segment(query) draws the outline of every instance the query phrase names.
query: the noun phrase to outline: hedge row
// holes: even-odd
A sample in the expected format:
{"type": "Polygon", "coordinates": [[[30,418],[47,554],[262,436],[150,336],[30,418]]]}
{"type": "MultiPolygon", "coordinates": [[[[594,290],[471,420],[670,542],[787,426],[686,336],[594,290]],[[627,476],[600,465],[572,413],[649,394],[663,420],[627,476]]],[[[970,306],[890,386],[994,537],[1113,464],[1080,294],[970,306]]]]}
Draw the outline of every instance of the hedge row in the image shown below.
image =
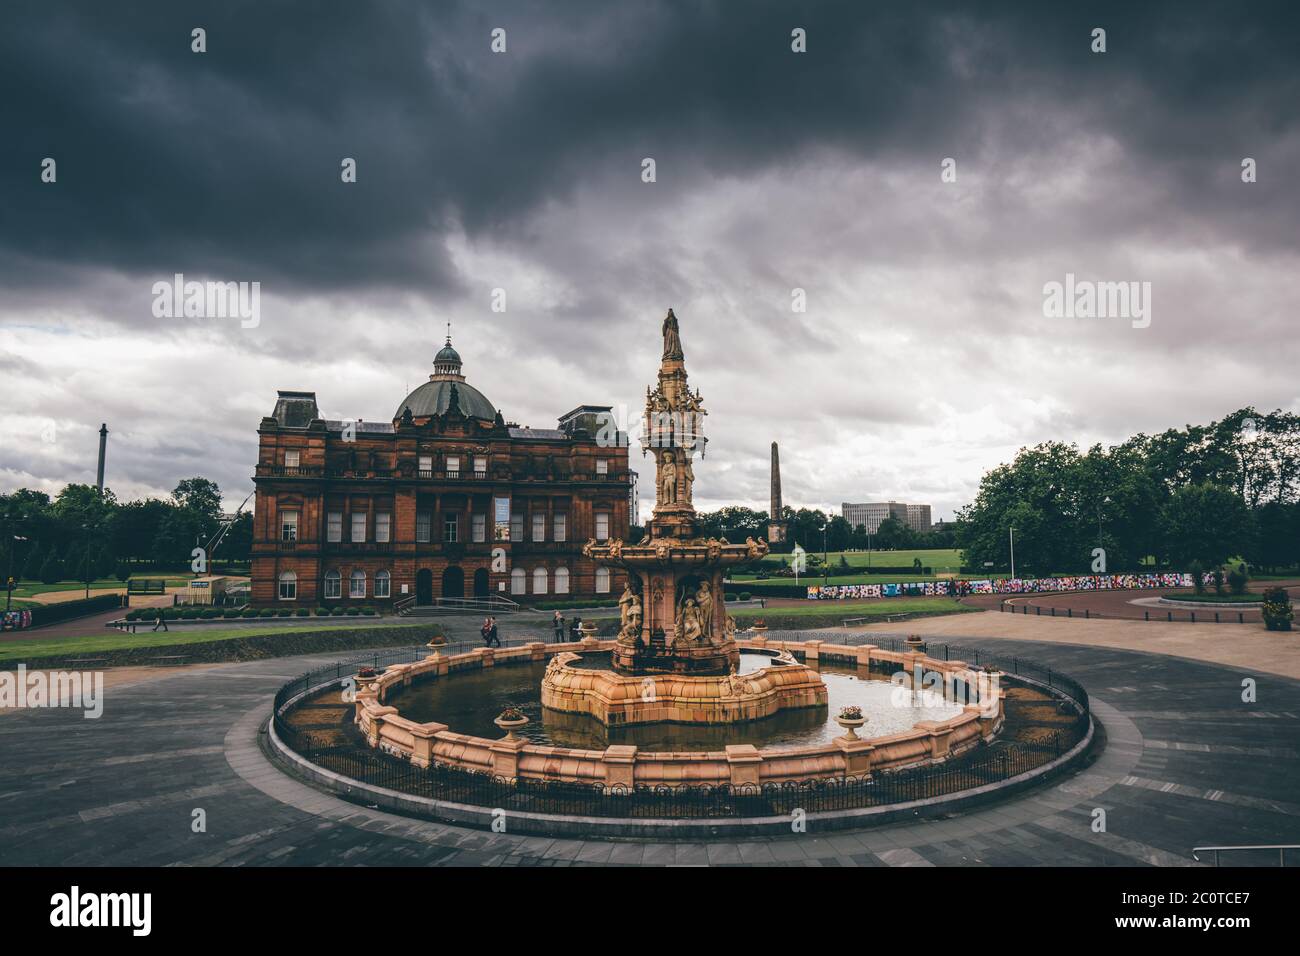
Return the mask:
{"type": "Polygon", "coordinates": [[[45,625],[122,607],[122,596],[117,594],[105,594],[93,597],[32,607],[32,626],[45,625]]]}
{"type": "Polygon", "coordinates": [[[104,662],[96,667],[133,666],[156,666],[160,657],[183,657],[187,663],[242,661],[355,649],[359,651],[382,647],[419,646],[444,633],[438,625],[386,626],[377,626],[318,631],[304,629],[286,629],[281,634],[199,641],[180,644],[120,648],[30,659],[25,662],[29,668],[57,668],[77,665],[79,660],[89,658],[104,662]]]}
{"type": "MultiPolygon", "coordinates": [[[[183,620],[240,619],[309,617],[313,612],[306,608],[293,609],[289,608],[212,608],[190,607],[168,607],[160,609],[165,620],[183,620]]],[[[374,607],[338,607],[330,608],[320,607],[314,612],[317,617],[365,616],[374,618],[378,613],[374,607]]],[[[160,608],[134,608],[125,615],[127,621],[156,621],[160,608]]]]}

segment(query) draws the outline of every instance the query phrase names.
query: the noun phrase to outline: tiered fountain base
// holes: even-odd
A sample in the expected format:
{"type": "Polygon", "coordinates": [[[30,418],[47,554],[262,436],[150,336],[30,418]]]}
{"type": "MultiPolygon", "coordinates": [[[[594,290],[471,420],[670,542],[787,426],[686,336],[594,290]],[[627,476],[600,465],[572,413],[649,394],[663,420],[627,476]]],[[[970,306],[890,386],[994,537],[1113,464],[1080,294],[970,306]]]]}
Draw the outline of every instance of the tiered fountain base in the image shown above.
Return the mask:
{"type": "Polygon", "coordinates": [[[676,673],[630,675],[608,670],[585,669],[574,665],[581,656],[570,652],[552,658],[541,685],[541,704],[555,711],[592,716],[607,726],[625,726],[659,722],[701,724],[723,724],[767,718],[785,709],[827,706],[827,690],[819,674],[784,652],[773,657],[773,664],[750,673],[695,676],[676,673]]]}

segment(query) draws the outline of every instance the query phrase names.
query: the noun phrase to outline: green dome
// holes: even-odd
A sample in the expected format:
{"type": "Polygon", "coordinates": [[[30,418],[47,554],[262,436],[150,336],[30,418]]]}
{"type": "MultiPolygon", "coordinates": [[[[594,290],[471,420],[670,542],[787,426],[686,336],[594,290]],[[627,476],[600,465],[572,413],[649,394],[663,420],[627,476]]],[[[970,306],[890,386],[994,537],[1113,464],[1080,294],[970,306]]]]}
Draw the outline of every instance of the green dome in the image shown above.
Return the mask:
{"type": "Polygon", "coordinates": [[[445,414],[450,406],[452,389],[456,390],[459,407],[464,414],[470,417],[492,421],[496,415],[496,409],[482,393],[463,381],[433,380],[424,383],[411,392],[398,407],[393,417],[400,419],[408,406],[413,417],[418,418],[445,414]]]}

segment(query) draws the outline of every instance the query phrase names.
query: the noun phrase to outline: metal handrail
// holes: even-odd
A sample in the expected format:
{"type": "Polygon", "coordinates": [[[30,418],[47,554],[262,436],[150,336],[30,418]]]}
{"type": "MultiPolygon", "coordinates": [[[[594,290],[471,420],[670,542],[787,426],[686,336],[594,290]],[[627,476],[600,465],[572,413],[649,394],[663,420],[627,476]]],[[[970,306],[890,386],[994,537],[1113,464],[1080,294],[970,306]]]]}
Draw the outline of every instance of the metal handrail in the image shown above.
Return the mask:
{"type": "Polygon", "coordinates": [[[497,596],[486,598],[458,598],[440,597],[435,599],[433,607],[467,610],[491,610],[512,613],[520,610],[521,605],[509,599],[497,596]]]}
{"type": "Polygon", "coordinates": [[[1194,847],[1192,851],[1193,859],[1201,863],[1198,853],[1211,850],[1214,854],[1214,866],[1218,867],[1220,863],[1220,851],[1242,851],[1275,850],[1279,851],[1279,867],[1285,867],[1285,854],[1288,849],[1292,850],[1300,849],[1300,844],[1283,845],[1278,843],[1269,845],[1207,846],[1194,847]]]}
{"type": "Polygon", "coordinates": [[[401,616],[405,614],[416,602],[416,596],[413,595],[396,601],[392,606],[393,611],[396,615],[401,616]]]}

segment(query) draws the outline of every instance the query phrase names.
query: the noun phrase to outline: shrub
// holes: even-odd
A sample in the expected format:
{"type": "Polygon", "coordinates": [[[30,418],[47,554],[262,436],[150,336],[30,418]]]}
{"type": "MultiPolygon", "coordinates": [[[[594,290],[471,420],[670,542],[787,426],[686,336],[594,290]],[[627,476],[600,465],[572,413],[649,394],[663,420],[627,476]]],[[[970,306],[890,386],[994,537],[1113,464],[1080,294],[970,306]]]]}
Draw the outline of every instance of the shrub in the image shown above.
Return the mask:
{"type": "Polygon", "coordinates": [[[203,619],[213,619],[221,617],[223,613],[222,609],[218,608],[211,608],[203,611],[201,615],[203,619]]]}
{"type": "Polygon", "coordinates": [[[134,608],[128,611],[125,616],[125,619],[129,621],[135,621],[139,619],[141,615],[140,609],[134,608]]]}
{"type": "MultiPolygon", "coordinates": [[[[305,608],[301,608],[296,611],[296,617],[308,617],[311,613],[309,609],[305,608]]],[[[317,612],[319,615],[319,608],[317,612]]]]}
{"type": "Polygon", "coordinates": [[[292,609],[287,608],[283,608],[278,611],[278,617],[282,618],[286,618],[291,616],[293,612],[292,609]]]}
{"type": "Polygon", "coordinates": [[[188,608],[182,610],[181,618],[189,620],[199,619],[202,613],[202,610],[198,608],[188,608]]]}
{"type": "Polygon", "coordinates": [[[738,595],[734,592],[729,592],[725,594],[725,601],[730,602],[734,602],[738,599],[738,595]]]}
{"type": "Polygon", "coordinates": [[[751,592],[740,592],[739,596],[739,600],[743,602],[751,600],[751,592]]]}
{"type": "Polygon", "coordinates": [[[315,611],[316,616],[328,616],[331,614],[331,610],[326,607],[318,607],[315,611]]]}
{"type": "Polygon", "coordinates": [[[373,616],[377,613],[375,607],[366,606],[361,609],[361,614],[365,616],[373,616]]]}
{"type": "Polygon", "coordinates": [[[1199,561],[1192,561],[1189,567],[1189,572],[1192,576],[1193,581],[1194,593],[1198,595],[1203,594],[1205,590],[1203,575],[1203,567],[1199,561]]]}
{"type": "Polygon", "coordinates": [[[242,616],[242,612],[238,609],[228,609],[223,612],[223,619],[234,619],[242,616]]]}
{"type": "Polygon", "coordinates": [[[268,618],[276,616],[276,609],[272,608],[265,608],[260,610],[259,616],[263,618],[268,618]]]}
{"type": "Polygon", "coordinates": [[[341,607],[335,607],[330,610],[330,616],[342,616],[344,613],[344,609],[341,607]]]}
{"type": "Polygon", "coordinates": [[[254,618],[258,617],[259,613],[256,609],[249,608],[240,613],[243,618],[254,618]]]}
{"type": "Polygon", "coordinates": [[[1246,594],[1249,577],[1244,564],[1239,564],[1236,568],[1229,572],[1227,576],[1227,580],[1231,593],[1235,595],[1242,595],[1246,594]]]}
{"type": "Polygon", "coordinates": [[[1289,596],[1285,588],[1279,587],[1270,587],[1264,593],[1264,602],[1261,613],[1267,629],[1274,631],[1290,631],[1294,615],[1289,596]]]}
{"type": "Polygon", "coordinates": [[[40,572],[40,581],[45,584],[54,584],[59,582],[63,578],[64,572],[63,563],[56,557],[52,555],[44,562],[40,572]]]}
{"type": "Polygon", "coordinates": [[[346,611],[347,616],[357,616],[360,614],[360,610],[355,607],[348,607],[346,611]]]}

